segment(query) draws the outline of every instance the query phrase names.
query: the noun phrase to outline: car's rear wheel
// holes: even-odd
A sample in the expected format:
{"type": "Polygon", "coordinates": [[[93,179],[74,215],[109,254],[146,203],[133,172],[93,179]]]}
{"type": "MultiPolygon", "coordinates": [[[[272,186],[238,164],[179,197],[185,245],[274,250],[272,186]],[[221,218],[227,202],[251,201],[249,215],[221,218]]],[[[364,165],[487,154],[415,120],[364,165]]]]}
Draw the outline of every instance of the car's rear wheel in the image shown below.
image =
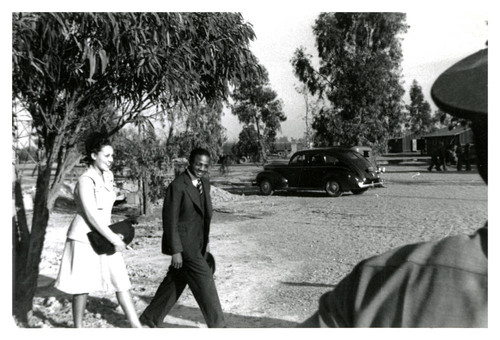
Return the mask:
{"type": "Polygon", "coordinates": [[[340,186],[338,182],[332,179],[328,180],[327,180],[325,184],[325,190],[328,195],[332,197],[337,197],[341,195],[341,190],[340,186]]]}
{"type": "Polygon", "coordinates": [[[268,179],[263,179],[260,183],[260,190],[263,195],[270,195],[273,193],[273,189],[272,184],[268,179]]]}
{"type": "Polygon", "coordinates": [[[368,190],[367,188],[364,188],[360,189],[355,189],[351,190],[354,195],[358,195],[362,194],[368,190]]]}

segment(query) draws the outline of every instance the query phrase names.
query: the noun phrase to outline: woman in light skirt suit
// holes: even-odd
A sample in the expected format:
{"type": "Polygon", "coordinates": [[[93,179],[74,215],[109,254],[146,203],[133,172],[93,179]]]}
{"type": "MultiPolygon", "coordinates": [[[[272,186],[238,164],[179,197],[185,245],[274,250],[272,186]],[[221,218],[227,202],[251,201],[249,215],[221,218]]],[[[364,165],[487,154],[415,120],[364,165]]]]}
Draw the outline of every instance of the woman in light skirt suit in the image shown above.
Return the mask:
{"type": "Polygon", "coordinates": [[[141,328],[129,290],[131,286],[122,253],[126,249],[126,245],[119,236],[108,227],[111,221],[111,212],[116,196],[113,185],[113,175],[110,169],[113,159],[113,149],[108,140],[102,134],[94,133],[86,141],[86,149],[89,168],[79,177],[74,194],[77,212],[69,228],[59,272],[55,285],[57,289],[73,295],[73,313],[74,327],[78,328],[83,326],[82,320],[87,300],[88,294],[95,291],[115,292],[118,300],[132,327],[141,328]],[[116,252],[112,255],[98,255],[92,248],[86,235],[91,229],[96,230],[114,245],[116,252]]]}

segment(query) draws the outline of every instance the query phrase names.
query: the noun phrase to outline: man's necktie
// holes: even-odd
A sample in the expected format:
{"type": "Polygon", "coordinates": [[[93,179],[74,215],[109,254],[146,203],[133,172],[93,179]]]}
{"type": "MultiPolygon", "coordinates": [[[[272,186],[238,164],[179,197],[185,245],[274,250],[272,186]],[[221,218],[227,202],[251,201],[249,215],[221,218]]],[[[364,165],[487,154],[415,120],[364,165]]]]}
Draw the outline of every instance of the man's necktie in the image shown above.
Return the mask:
{"type": "Polygon", "coordinates": [[[196,187],[198,188],[200,195],[204,194],[203,193],[202,183],[201,180],[198,180],[196,187]]]}

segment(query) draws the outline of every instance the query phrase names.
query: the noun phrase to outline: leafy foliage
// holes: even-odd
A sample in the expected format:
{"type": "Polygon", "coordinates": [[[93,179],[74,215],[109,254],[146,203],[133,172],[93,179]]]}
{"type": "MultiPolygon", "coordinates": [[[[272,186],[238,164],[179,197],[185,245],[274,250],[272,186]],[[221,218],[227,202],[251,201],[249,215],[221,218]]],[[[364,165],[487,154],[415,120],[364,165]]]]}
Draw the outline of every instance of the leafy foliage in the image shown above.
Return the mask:
{"type": "Polygon", "coordinates": [[[111,136],[129,123],[147,125],[150,118],[180,105],[188,106],[204,100],[216,104],[228,99],[230,85],[261,76],[255,56],[249,51],[249,43],[255,36],[252,28],[238,13],[12,13],[12,77],[13,103],[20,105],[31,115],[38,139],[38,148],[42,156],[39,163],[31,233],[19,233],[15,278],[15,313],[21,320],[26,319],[34,294],[40,258],[50,211],[64,176],[80,159],[79,146],[89,130],[104,130],[111,136]],[[56,176],[51,176],[52,164],[57,164],[56,176]]]}
{"type": "Polygon", "coordinates": [[[352,145],[365,144],[376,146],[384,144],[388,136],[400,130],[403,120],[401,99],[404,91],[400,83],[400,64],[402,55],[399,36],[406,31],[405,14],[397,13],[322,13],[316,21],[313,30],[316,37],[320,67],[316,70],[312,65],[311,57],[302,47],[295,51],[292,63],[296,77],[307,86],[311,94],[326,98],[331,103],[316,114],[312,125],[316,132],[315,137],[317,145],[330,145],[341,144],[352,145]]]}
{"type": "Polygon", "coordinates": [[[164,196],[164,192],[168,183],[169,158],[168,157],[165,142],[158,139],[153,130],[149,130],[141,135],[132,129],[124,129],[117,134],[113,139],[114,157],[114,170],[120,173],[126,178],[138,181],[143,178],[147,179],[149,186],[148,196],[152,203],[154,203],[164,196]]]}
{"type": "MultiPolygon", "coordinates": [[[[240,83],[235,90],[232,97],[236,103],[232,106],[232,111],[245,126],[253,126],[256,133],[261,161],[266,161],[266,152],[267,146],[275,140],[277,132],[281,127],[281,122],[285,121],[286,117],[282,108],[282,103],[277,94],[270,86],[267,73],[262,66],[263,72],[263,76],[260,78],[249,79],[240,83]]],[[[247,132],[244,136],[250,136],[247,132]]]]}
{"type": "Polygon", "coordinates": [[[239,158],[245,157],[250,159],[255,162],[259,161],[260,156],[260,152],[259,139],[254,125],[245,125],[239,135],[238,141],[232,148],[232,153],[239,158]]]}
{"type": "MultiPolygon", "coordinates": [[[[138,113],[153,105],[166,105],[170,107],[179,103],[187,103],[204,99],[212,101],[228,98],[230,82],[242,81],[257,75],[259,70],[254,56],[248,49],[249,41],[254,38],[254,33],[239,14],[224,13],[14,13],[13,18],[13,82],[14,96],[19,99],[30,113],[40,134],[47,138],[54,129],[61,128],[64,122],[69,123],[67,116],[72,120],[79,121],[89,116],[89,106],[100,108],[105,101],[121,109],[121,114],[115,127],[120,129],[124,123],[137,118],[138,113]]],[[[66,137],[75,136],[73,132],[66,137]]]]}
{"type": "Polygon", "coordinates": [[[305,122],[305,130],[303,140],[303,144],[308,147],[313,144],[313,139],[314,135],[311,122],[312,118],[317,116],[321,109],[325,107],[325,103],[322,99],[312,95],[309,92],[306,84],[302,84],[302,87],[296,87],[296,91],[303,96],[305,105],[305,114],[303,118],[305,122]]]}
{"type": "Polygon", "coordinates": [[[172,137],[168,144],[168,154],[172,157],[178,156],[188,158],[190,153],[194,148],[199,147],[205,148],[210,152],[212,163],[216,163],[223,152],[222,146],[226,140],[225,129],[222,125],[221,121],[222,107],[208,105],[201,102],[198,106],[190,108],[185,116],[184,129],[176,135],[172,137]]]}
{"type": "Polygon", "coordinates": [[[405,106],[408,111],[408,118],[405,126],[411,133],[420,134],[425,134],[433,131],[436,127],[437,119],[434,119],[431,115],[431,108],[429,103],[425,99],[421,87],[416,80],[413,80],[409,95],[410,95],[410,104],[405,106]]]}
{"type": "MultiPolygon", "coordinates": [[[[143,199],[147,199],[154,204],[164,197],[165,190],[172,178],[170,169],[174,166],[173,160],[179,157],[188,158],[191,150],[197,147],[203,147],[209,151],[213,162],[217,161],[222,152],[222,146],[226,139],[224,129],[221,124],[221,107],[200,103],[200,105],[181,112],[171,113],[176,116],[183,117],[183,121],[176,123],[182,131],[175,131],[169,139],[163,139],[159,137],[155,126],[147,126],[137,129],[130,128],[122,129],[113,140],[115,155],[114,169],[119,172],[126,178],[142,184],[147,187],[147,196],[143,199]]],[[[144,205],[146,212],[149,201],[144,205]]]]}
{"type": "Polygon", "coordinates": [[[439,109],[438,108],[435,112],[433,119],[436,128],[439,129],[446,127],[450,130],[454,129],[458,127],[465,127],[472,128],[472,121],[452,116],[439,109]]]}

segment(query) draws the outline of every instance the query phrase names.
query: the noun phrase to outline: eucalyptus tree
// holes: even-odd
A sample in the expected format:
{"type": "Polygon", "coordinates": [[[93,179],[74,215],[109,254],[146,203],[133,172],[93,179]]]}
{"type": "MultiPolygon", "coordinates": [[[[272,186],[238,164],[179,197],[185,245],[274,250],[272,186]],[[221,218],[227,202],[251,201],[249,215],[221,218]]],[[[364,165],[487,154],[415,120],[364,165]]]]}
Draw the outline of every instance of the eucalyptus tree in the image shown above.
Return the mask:
{"type": "Polygon", "coordinates": [[[263,68],[263,77],[248,79],[242,82],[236,87],[232,97],[234,100],[232,107],[232,112],[245,127],[252,126],[255,128],[257,140],[259,145],[260,161],[266,162],[266,147],[275,140],[277,132],[281,127],[281,122],[285,121],[286,117],[282,107],[282,102],[278,97],[277,93],[271,88],[268,78],[267,71],[263,68]]]}
{"type": "Polygon", "coordinates": [[[248,159],[254,162],[258,161],[261,155],[261,149],[259,143],[259,139],[254,125],[245,125],[239,135],[237,144],[234,144],[231,151],[239,159],[248,159]]]}
{"type": "Polygon", "coordinates": [[[223,145],[227,139],[226,134],[226,130],[222,125],[221,121],[222,111],[222,106],[214,106],[201,103],[196,107],[191,108],[185,116],[180,128],[169,142],[169,154],[172,158],[174,151],[179,156],[188,158],[190,151],[197,147],[202,147],[209,151],[212,161],[216,162],[223,153],[223,145]]]}
{"type": "Polygon", "coordinates": [[[81,141],[89,130],[94,128],[105,129],[110,136],[129,123],[138,122],[145,117],[145,112],[161,113],[181,104],[187,106],[198,101],[219,102],[227,99],[231,84],[260,76],[260,70],[255,58],[249,49],[249,43],[255,36],[252,28],[238,13],[13,13],[12,22],[13,103],[19,104],[31,115],[38,139],[41,157],[38,161],[38,171],[31,231],[26,222],[21,198],[19,194],[20,185],[16,185],[16,215],[13,221],[15,260],[13,311],[20,321],[26,321],[28,312],[31,308],[37,280],[40,258],[49,217],[60,184],[65,175],[80,159],[81,141]],[[51,176],[52,167],[56,168],[56,176],[51,176]]]}
{"type": "Polygon", "coordinates": [[[113,169],[122,175],[126,179],[132,180],[137,183],[139,203],[139,214],[145,214],[149,213],[150,203],[156,203],[159,199],[163,198],[168,178],[169,163],[168,150],[165,146],[165,140],[163,140],[156,134],[154,129],[148,129],[141,130],[126,127],[113,136],[112,140],[114,152],[114,158],[113,169]]]}
{"type": "Polygon", "coordinates": [[[378,146],[385,143],[388,136],[400,130],[404,120],[402,98],[404,91],[400,81],[400,65],[402,57],[401,44],[401,34],[405,33],[408,27],[405,22],[407,16],[402,13],[323,13],[316,19],[313,29],[316,39],[319,61],[319,68],[313,67],[312,58],[303,48],[297,49],[292,59],[294,71],[299,80],[308,86],[309,91],[329,101],[329,105],[325,107],[315,115],[312,126],[316,131],[316,143],[321,145],[344,144],[352,145],[367,144],[378,146]]]}
{"type": "Polygon", "coordinates": [[[431,115],[431,108],[429,103],[425,99],[421,87],[416,80],[413,80],[409,93],[410,97],[410,104],[406,105],[407,112],[408,116],[406,122],[406,127],[409,132],[416,134],[425,134],[431,132],[436,129],[436,120],[431,115]]]}

